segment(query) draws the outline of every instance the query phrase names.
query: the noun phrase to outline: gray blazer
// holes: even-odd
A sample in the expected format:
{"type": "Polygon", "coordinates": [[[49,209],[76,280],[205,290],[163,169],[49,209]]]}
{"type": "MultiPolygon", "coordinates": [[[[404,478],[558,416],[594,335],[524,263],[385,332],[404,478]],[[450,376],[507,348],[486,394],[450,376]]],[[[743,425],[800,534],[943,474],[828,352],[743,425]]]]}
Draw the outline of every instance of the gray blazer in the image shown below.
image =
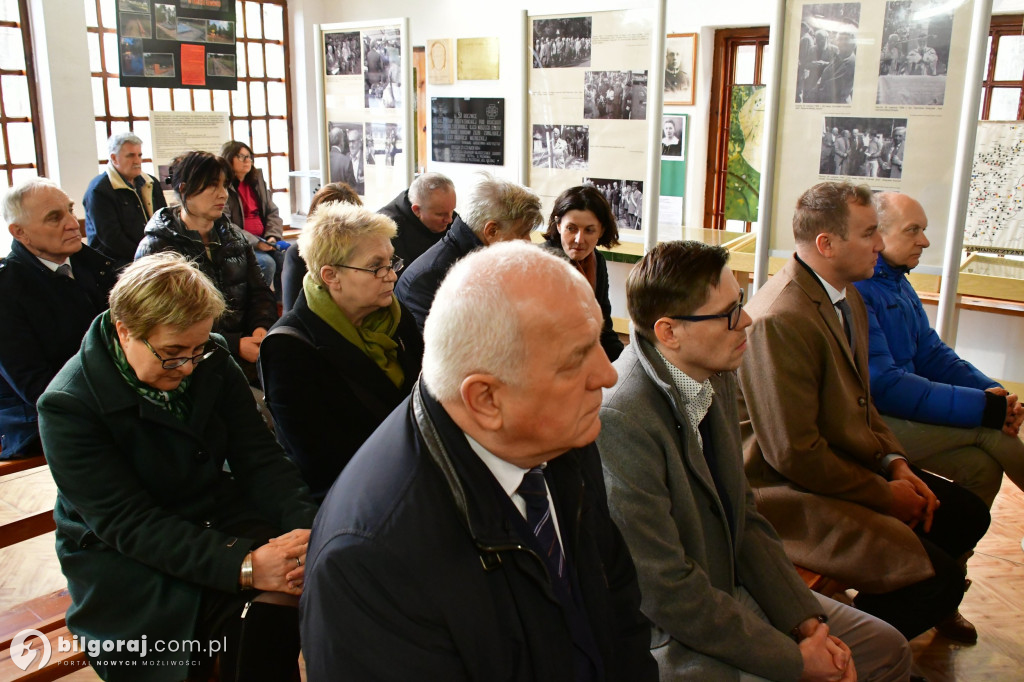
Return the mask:
{"type": "Polygon", "coordinates": [[[721,499],[695,435],[685,415],[685,405],[652,345],[632,332],[630,344],[614,364],[619,374],[616,386],[605,391],[601,413],[602,429],[598,439],[610,507],[636,563],[642,594],[642,611],[652,622],[652,651],[659,663],[662,680],[739,680],[739,669],[772,680],[798,680],[804,666],[797,646],[787,633],[800,622],[821,612],[820,605],[796,573],[771,525],[758,512],[743,472],[735,374],[729,373],[711,378],[715,394],[709,413],[709,426],[728,500],[721,499]],[[742,602],[740,586],[744,587],[766,614],[770,625],[742,602]],[[728,503],[736,530],[731,532],[725,507],[728,503]]]}

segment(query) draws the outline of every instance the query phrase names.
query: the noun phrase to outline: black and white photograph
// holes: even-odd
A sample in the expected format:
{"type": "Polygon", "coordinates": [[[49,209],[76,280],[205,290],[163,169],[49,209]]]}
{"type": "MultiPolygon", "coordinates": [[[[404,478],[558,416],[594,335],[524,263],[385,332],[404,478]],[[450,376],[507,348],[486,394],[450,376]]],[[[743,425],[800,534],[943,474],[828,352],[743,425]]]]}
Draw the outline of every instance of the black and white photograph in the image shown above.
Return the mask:
{"type": "Polygon", "coordinates": [[[203,19],[183,18],[179,16],[177,30],[177,39],[182,42],[205,42],[207,33],[207,20],[203,19]]]}
{"type": "Polygon", "coordinates": [[[216,77],[236,77],[236,55],[232,54],[216,53],[208,53],[206,57],[206,72],[207,76],[216,77]]]}
{"type": "Polygon", "coordinates": [[[401,71],[401,38],[399,29],[377,29],[363,32],[362,37],[363,62],[365,86],[365,107],[370,108],[398,108],[402,106],[401,71]]]}
{"type": "Polygon", "coordinates": [[[360,195],[365,194],[365,180],[366,164],[370,163],[364,154],[363,131],[363,124],[359,122],[328,122],[328,133],[330,182],[344,182],[349,185],[360,195]]]}
{"type": "Polygon", "coordinates": [[[555,68],[590,67],[591,61],[592,17],[574,17],[569,18],[533,19],[533,68],[555,68]]]}
{"type": "Polygon", "coordinates": [[[179,0],[179,6],[184,9],[196,9],[214,11],[222,11],[229,8],[229,4],[233,4],[233,0],[179,0]]]}
{"type": "Polygon", "coordinates": [[[640,230],[642,226],[643,204],[643,182],[638,180],[618,179],[588,178],[584,177],[582,183],[594,186],[601,192],[612,207],[613,214],[616,218],[619,229],[640,230]]]}
{"type": "Polygon", "coordinates": [[[118,10],[124,12],[147,13],[149,12],[149,4],[148,0],[118,0],[118,10]]]}
{"type": "Polygon", "coordinates": [[[358,32],[339,33],[328,33],[324,35],[325,75],[357,75],[361,73],[361,65],[362,61],[360,43],[360,37],[358,32]]]}
{"type": "Polygon", "coordinates": [[[142,39],[136,38],[121,38],[120,43],[120,54],[121,76],[142,76],[144,67],[143,56],[143,48],[142,39]]]}
{"type": "Polygon", "coordinates": [[[148,77],[163,77],[172,78],[176,76],[175,62],[173,53],[144,53],[144,75],[148,77]]]}
{"type": "Polygon", "coordinates": [[[818,174],[825,175],[901,179],[907,133],[907,118],[833,117],[825,116],[823,120],[818,174]]]}
{"type": "Polygon", "coordinates": [[[648,71],[587,71],[584,75],[584,119],[593,119],[645,120],[646,112],[648,71]]]}
{"type": "Polygon", "coordinates": [[[573,125],[534,125],[532,137],[532,166],[539,168],[586,170],[589,166],[589,127],[573,125]]]}
{"type": "Polygon", "coordinates": [[[403,153],[403,144],[400,125],[396,123],[366,123],[364,137],[366,161],[367,165],[382,165],[390,167],[396,166],[396,158],[403,153]]]}
{"type": "Polygon", "coordinates": [[[141,38],[152,38],[152,24],[151,15],[145,14],[126,13],[122,12],[120,15],[120,37],[141,38]]]}
{"type": "Polygon", "coordinates": [[[176,6],[168,4],[156,4],[154,7],[155,28],[156,38],[160,39],[177,40],[177,23],[176,6]]]}
{"type": "Polygon", "coordinates": [[[844,104],[851,103],[856,67],[857,40],[860,21],[860,3],[822,3],[804,5],[799,44],[796,103],[821,103],[844,104]]]}
{"type": "Polygon", "coordinates": [[[952,31],[954,6],[929,0],[895,0],[887,2],[883,27],[883,44],[880,58],[878,87],[876,103],[891,105],[943,105],[952,31]]]}
{"type": "Polygon", "coordinates": [[[661,155],[664,158],[670,158],[677,159],[683,157],[683,140],[685,136],[684,120],[683,116],[663,116],[661,148],[662,148],[661,155]]]}
{"type": "Polygon", "coordinates": [[[687,34],[669,34],[666,39],[663,90],[665,105],[693,105],[695,96],[694,77],[696,70],[696,49],[697,33],[687,34]]]}
{"type": "Polygon", "coordinates": [[[209,20],[208,23],[206,37],[206,42],[213,43],[230,44],[234,43],[235,37],[235,33],[234,22],[230,21],[209,20]]]}

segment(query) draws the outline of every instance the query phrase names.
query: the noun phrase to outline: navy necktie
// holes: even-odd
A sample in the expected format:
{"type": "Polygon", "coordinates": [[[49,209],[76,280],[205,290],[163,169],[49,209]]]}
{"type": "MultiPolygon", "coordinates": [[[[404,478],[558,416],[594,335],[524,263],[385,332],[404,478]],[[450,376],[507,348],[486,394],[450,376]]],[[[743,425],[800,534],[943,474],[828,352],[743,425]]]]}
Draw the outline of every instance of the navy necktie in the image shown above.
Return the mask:
{"type": "Polygon", "coordinates": [[[55,273],[60,276],[72,279],[74,278],[72,272],[70,265],[69,266],[67,263],[60,265],[56,268],[55,273]]]}
{"type": "Polygon", "coordinates": [[[855,354],[856,350],[856,337],[854,332],[852,308],[846,299],[842,298],[834,304],[842,313],[845,330],[851,353],[855,354]]]}
{"type": "Polygon", "coordinates": [[[570,591],[565,564],[565,558],[560,545],[548,501],[546,485],[542,467],[535,467],[525,474],[517,492],[526,503],[526,520],[537,539],[543,551],[542,557],[546,564],[553,582],[561,584],[567,595],[570,591]]]}

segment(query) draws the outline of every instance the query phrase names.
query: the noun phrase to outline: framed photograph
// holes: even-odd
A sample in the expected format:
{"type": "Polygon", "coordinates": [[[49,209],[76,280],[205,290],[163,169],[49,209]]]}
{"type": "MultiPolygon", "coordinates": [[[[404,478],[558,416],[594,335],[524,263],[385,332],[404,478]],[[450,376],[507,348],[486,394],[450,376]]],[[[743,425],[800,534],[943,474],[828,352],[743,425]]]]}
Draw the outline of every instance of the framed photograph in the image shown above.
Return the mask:
{"type": "Polygon", "coordinates": [[[687,106],[695,104],[695,84],[697,33],[687,33],[685,34],[669,34],[666,39],[665,73],[664,80],[664,102],[665,106],[680,105],[687,106]]]}

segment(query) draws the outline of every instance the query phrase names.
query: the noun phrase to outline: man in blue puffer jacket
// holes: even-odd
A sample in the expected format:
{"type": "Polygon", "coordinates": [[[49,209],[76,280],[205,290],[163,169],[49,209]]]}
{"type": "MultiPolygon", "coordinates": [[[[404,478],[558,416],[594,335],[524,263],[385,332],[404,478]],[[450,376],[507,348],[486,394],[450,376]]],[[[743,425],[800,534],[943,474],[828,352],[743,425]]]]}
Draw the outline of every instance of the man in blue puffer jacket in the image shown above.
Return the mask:
{"type": "Polygon", "coordinates": [[[930,245],[924,234],[928,221],[921,204],[906,195],[890,191],[875,196],[884,246],[871,279],[855,283],[868,308],[870,343],[870,382],[873,401],[916,465],[951,479],[980,496],[990,507],[1000,487],[1003,470],[1019,488],[1024,488],[1024,445],[1018,436],[1024,412],[1016,397],[947,347],[931,327],[920,300],[905,275],[919,263],[922,250],[930,245]]]}

